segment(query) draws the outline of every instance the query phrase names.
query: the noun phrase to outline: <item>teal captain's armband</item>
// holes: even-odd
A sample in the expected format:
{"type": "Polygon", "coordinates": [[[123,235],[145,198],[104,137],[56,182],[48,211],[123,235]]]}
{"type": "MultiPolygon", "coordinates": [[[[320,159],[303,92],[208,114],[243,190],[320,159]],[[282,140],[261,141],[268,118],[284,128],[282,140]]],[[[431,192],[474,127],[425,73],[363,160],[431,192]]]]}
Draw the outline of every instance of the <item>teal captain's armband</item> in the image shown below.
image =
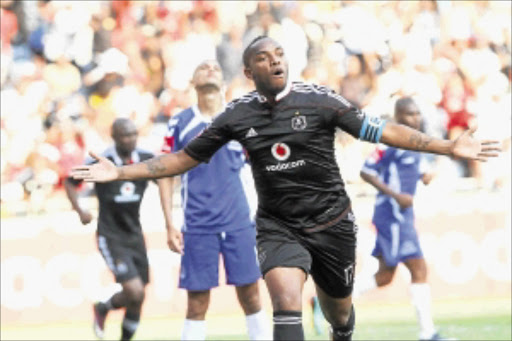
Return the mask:
{"type": "Polygon", "coordinates": [[[363,121],[363,123],[359,135],[359,139],[362,140],[374,143],[378,143],[382,135],[383,129],[387,121],[376,117],[366,116],[363,121]]]}

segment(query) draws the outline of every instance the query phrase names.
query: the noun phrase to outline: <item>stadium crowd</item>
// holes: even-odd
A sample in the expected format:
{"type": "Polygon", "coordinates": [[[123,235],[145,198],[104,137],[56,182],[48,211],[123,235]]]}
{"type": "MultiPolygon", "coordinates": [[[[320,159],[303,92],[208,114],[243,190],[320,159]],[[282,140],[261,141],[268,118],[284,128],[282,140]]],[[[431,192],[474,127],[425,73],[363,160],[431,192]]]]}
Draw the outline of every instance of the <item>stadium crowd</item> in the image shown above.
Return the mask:
{"type": "MultiPolygon", "coordinates": [[[[509,185],[510,171],[511,84],[511,3],[498,1],[426,1],[412,2],[390,1],[361,2],[357,1],[244,1],[238,2],[182,1],[1,1],[1,189],[2,217],[20,213],[20,207],[28,207],[32,213],[44,210],[49,198],[60,195],[64,200],[62,184],[72,166],[82,163],[88,150],[101,151],[111,144],[110,127],[116,118],[125,117],[133,120],[139,131],[139,145],[153,152],[159,152],[169,117],[192,104],[196,95],[190,81],[194,68],[204,59],[218,59],[227,82],[226,97],[231,100],[252,90],[252,84],[243,76],[242,50],[257,35],[266,34],[282,43],[290,62],[290,79],[327,85],[372,115],[391,116],[396,98],[411,95],[419,105],[424,119],[422,129],[435,136],[453,138],[474,124],[478,124],[477,135],[503,140],[505,152],[503,156],[486,164],[468,163],[432,156],[430,161],[440,180],[447,185],[460,178],[474,178],[477,187],[495,191],[509,185]]],[[[360,183],[359,170],[373,145],[355,142],[348,134],[340,133],[338,155],[345,180],[350,183],[360,183]]]]}

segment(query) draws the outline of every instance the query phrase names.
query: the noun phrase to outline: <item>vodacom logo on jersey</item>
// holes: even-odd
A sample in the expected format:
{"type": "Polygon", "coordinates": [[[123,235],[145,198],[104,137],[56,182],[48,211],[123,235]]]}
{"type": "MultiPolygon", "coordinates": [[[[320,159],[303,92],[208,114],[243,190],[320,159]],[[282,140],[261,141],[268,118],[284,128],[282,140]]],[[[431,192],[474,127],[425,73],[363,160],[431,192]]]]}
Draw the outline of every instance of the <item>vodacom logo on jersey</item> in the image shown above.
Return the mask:
{"type": "MultiPolygon", "coordinates": [[[[286,161],[290,157],[291,153],[291,149],[286,143],[279,142],[272,145],[271,150],[273,157],[279,161],[286,161]]],[[[301,159],[301,160],[283,163],[279,163],[275,165],[270,165],[266,166],[266,170],[272,172],[276,171],[280,171],[300,167],[306,165],[306,161],[301,159]]]]}
{"type": "Polygon", "coordinates": [[[271,148],[272,155],[279,161],[284,161],[288,159],[290,155],[290,149],[288,145],[284,143],[275,143],[271,148]]]}

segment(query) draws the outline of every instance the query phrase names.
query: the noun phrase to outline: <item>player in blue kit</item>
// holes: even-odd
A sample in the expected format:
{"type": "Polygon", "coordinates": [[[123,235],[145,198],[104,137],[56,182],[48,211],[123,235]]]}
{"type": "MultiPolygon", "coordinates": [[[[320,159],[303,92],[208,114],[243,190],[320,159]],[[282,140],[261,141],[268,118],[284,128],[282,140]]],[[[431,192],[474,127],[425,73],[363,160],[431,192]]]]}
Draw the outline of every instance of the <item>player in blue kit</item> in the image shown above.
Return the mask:
{"type": "MultiPolygon", "coordinates": [[[[271,340],[270,326],[261,307],[258,282],[261,275],[257,259],[255,226],[250,210],[241,173],[246,161],[242,147],[238,142],[232,141],[218,151],[209,162],[201,165],[181,176],[181,197],[184,216],[184,222],[181,233],[173,224],[172,217],[173,178],[159,179],[160,196],[168,233],[168,243],[171,250],[182,254],[179,287],[188,290],[188,300],[186,318],[182,334],[182,340],[204,340],[206,336],[206,328],[205,317],[210,299],[210,289],[218,286],[219,262],[219,254],[222,255],[226,273],[227,283],[235,286],[238,298],[245,314],[248,333],[251,340],[271,340]]],[[[219,64],[212,59],[200,64],[195,70],[192,81],[197,93],[198,103],[172,117],[169,122],[163,150],[168,153],[178,152],[208,126],[214,116],[224,110],[223,77],[219,64]]]]}
{"type": "MultiPolygon", "coordinates": [[[[410,289],[413,305],[415,306],[420,327],[420,340],[444,340],[435,329],[431,314],[430,289],[427,283],[427,268],[416,231],[414,221],[413,198],[415,194],[418,180],[428,185],[432,176],[426,172],[425,164],[420,153],[412,151],[379,145],[376,150],[366,161],[361,172],[361,177],[379,191],[377,196],[372,223],[376,226],[377,233],[376,244],[372,254],[379,260],[379,270],[372,276],[355,280],[354,295],[359,295],[368,290],[387,285],[392,281],[397,266],[401,261],[410,272],[412,281],[410,289]]],[[[418,107],[410,97],[398,99],[395,106],[395,122],[420,130],[421,117],[418,107]]]]}

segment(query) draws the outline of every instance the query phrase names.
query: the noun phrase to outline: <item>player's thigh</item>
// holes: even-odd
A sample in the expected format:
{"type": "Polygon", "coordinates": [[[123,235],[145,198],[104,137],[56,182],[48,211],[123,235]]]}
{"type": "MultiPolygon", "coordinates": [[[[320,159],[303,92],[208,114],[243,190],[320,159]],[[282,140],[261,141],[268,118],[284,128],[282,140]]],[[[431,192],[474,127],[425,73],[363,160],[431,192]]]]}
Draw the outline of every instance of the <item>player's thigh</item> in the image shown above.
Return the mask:
{"type": "Polygon", "coordinates": [[[256,282],[261,276],[261,274],[258,263],[256,243],[256,232],[254,228],[247,228],[228,232],[221,234],[221,251],[226,273],[227,283],[232,285],[241,286],[256,282]]]}
{"type": "Polygon", "coordinates": [[[265,274],[265,281],[272,303],[274,311],[286,310],[293,311],[297,311],[302,309],[302,295],[304,284],[307,278],[307,274],[300,268],[296,267],[274,267],[265,274]]]}
{"type": "Polygon", "coordinates": [[[312,260],[308,250],[299,242],[297,235],[276,224],[270,228],[258,229],[257,240],[258,259],[262,275],[265,279],[266,274],[271,270],[278,267],[285,268],[297,268],[302,270],[305,274],[309,274],[312,260]]]}
{"type": "Polygon", "coordinates": [[[191,291],[199,291],[208,290],[214,287],[218,286],[218,271],[220,247],[220,237],[216,234],[203,234],[183,233],[184,249],[184,254],[182,255],[181,262],[179,287],[191,291]]]}
{"type": "Polygon", "coordinates": [[[329,296],[335,298],[343,298],[347,297],[352,293],[355,268],[356,247],[357,241],[356,236],[357,228],[353,219],[348,218],[353,215],[348,215],[334,225],[322,231],[308,234],[303,232],[302,241],[311,255],[312,259],[311,274],[316,284],[329,296]]]}
{"type": "Polygon", "coordinates": [[[149,284],[149,261],[145,244],[142,238],[140,240],[133,244],[129,246],[131,256],[134,264],[139,275],[144,285],[149,284]]]}
{"type": "Polygon", "coordinates": [[[404,260],[403,262],[406,267],[407,267],[411,274],[411,278],[413,283],[424,282],[426,282],[427,276],[427,267],[424,257],[419,257],[421,258],[409,258],[404,260]]]}

